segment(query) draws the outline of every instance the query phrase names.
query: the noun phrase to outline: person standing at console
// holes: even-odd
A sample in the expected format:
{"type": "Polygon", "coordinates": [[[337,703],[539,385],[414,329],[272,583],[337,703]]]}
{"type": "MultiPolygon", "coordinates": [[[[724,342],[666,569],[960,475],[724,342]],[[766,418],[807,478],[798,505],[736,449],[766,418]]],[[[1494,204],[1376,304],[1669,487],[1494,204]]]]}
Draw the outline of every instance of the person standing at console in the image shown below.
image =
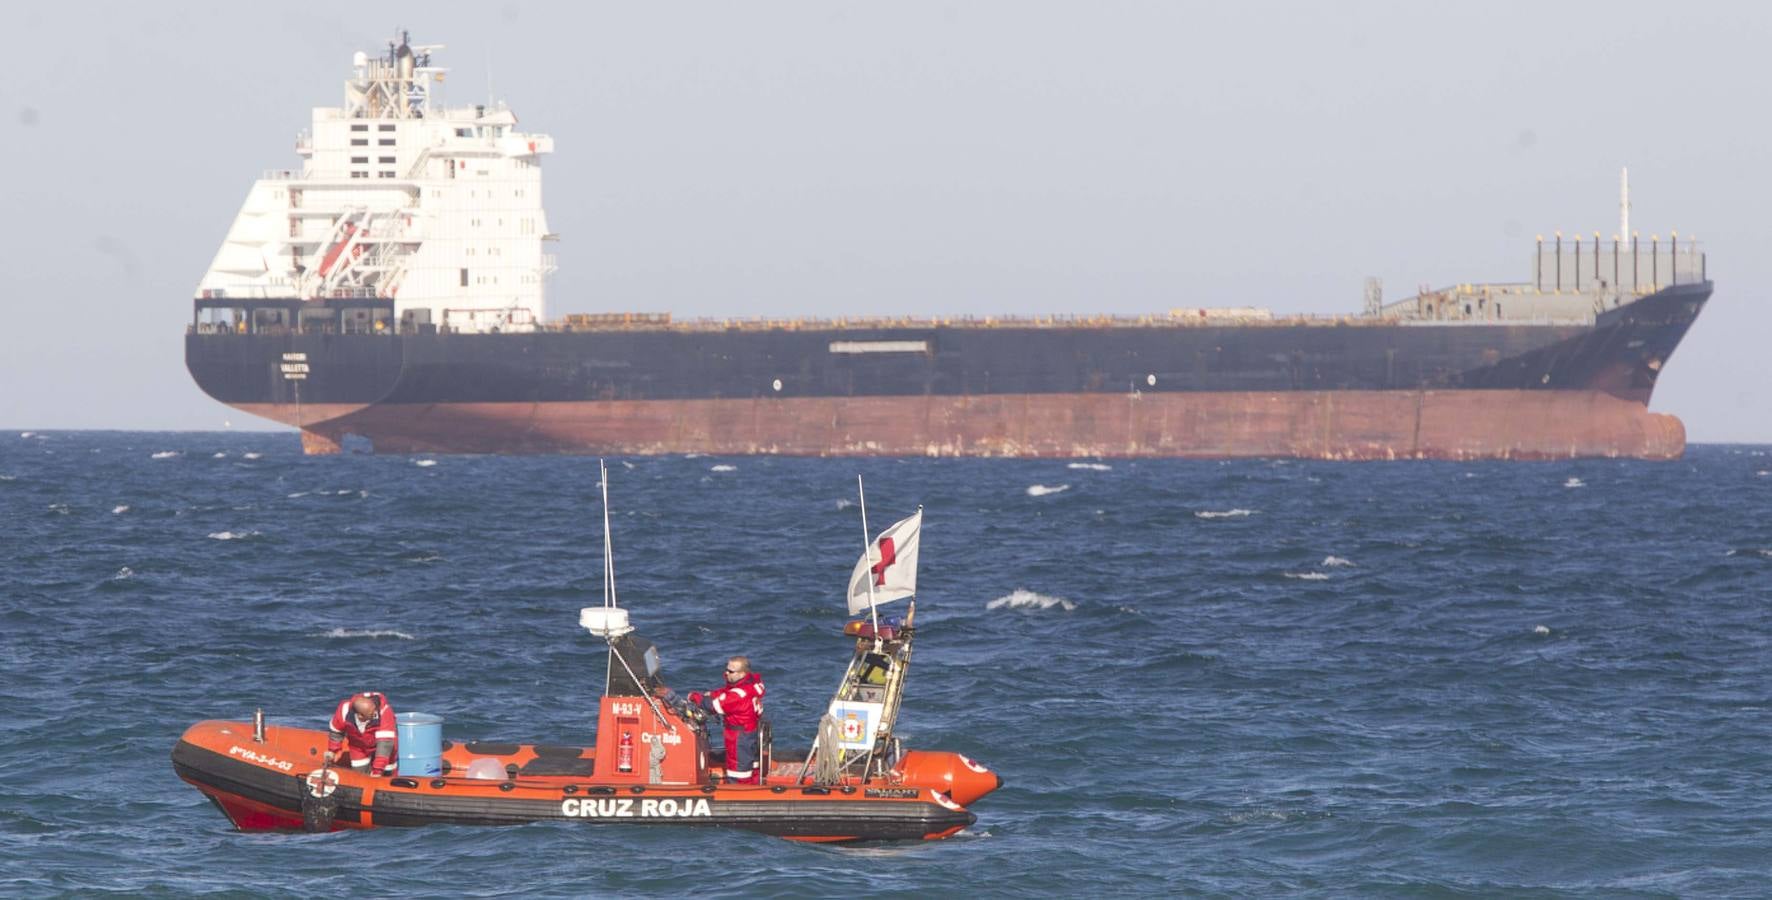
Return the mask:
{"type": "Polygon", "coordinates": [[[764,683],[758,674],[751,670],[749,657],[733,656],[728,659],[725,670],[725,686],[708,693],[691,692],[686,699],[708,712],[722,716],[724,721],[725,770],[728,783],[759,783],[757,764],[759,756],[759,727],[763,709],[764,683]]]}

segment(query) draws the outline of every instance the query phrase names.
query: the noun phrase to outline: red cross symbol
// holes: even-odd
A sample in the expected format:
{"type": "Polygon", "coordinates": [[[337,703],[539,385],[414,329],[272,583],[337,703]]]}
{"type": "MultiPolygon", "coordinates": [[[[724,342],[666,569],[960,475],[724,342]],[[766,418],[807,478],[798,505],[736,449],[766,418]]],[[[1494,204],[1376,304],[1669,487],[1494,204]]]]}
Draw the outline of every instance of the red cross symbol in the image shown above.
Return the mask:
{"type": "Polygon", "coordinates": [[[891,537],[882,537],[879,541],[881,560],[870,568],[875,577],[874,586],[883,586],[887,567],[896,561],[894,542],[891,537]]]}

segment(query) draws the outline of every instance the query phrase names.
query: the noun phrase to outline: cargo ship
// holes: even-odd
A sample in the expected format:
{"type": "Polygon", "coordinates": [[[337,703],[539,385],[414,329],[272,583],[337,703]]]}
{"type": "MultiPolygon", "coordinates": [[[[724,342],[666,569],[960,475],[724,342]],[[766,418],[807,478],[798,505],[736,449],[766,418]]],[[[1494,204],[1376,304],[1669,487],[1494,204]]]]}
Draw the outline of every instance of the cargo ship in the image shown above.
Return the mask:
{"type": "Polygon", "coordinates": [[[445,106],[432,95],[447,70],[432,63],[440,45],[414,45],[403,35],[382,52],[355,54],[342,106],[318,108],[296,145],[300,168],[267,172],[255,182],[197,290],[186,340],[187,367],[202,390],[228,406],[298,428],[309,454],[361,445],[378,452],[863,455],[1381,459],[1678,458],[1686,442],[1681,421],[1648,408],[1656,381],[1713,291],[1702,250],[1688,235],[1643,236],[1630,229],[1626,183],[1617,235],[1538,238],[1524,280],[1427,288],[1390,303],[1372,279],[1359,313],[1279,316],[1260,308],[1193,304],[1140,315],[1008,317],[675,320],[663,313],[546,314],[546,281],[557,265],[541,200],[540,160],[554,148],[551,136],[523,131],[506,105],[445,106]]]}

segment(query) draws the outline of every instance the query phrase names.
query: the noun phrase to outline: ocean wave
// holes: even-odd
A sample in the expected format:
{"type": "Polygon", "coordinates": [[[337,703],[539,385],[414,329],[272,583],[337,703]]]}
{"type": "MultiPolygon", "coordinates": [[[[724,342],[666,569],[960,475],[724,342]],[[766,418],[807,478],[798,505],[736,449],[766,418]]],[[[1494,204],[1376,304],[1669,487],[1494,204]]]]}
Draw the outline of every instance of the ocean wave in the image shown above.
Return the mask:
{"type": "Polygon", "coordinates": [[[112,577],[111,581],[120,581],[127,580],[133,577],[135,573],[129,566],[124,566],[119,568],[116,574],[112,577]]]}
{"type": "Polygon", "coordinates": [[[414,461],[414,465],[420,467],[432,467],[437,465],[437,461],[433,459],[420,459],[414,461]]]}
{"type": "Polygon", "coordinates": [[[206,536],[211,539],[228,541],[235,540],[246,540],[262,536],[261,532],[254,530],[242,531],[244,532],[223,531],[210,533],[206,536]]]}
{"type": "Polygon", "coordinates": [[[256,460],[262,458],[262,454],[255,452],[248,452],[243,454],[243,458],[249,460],[256,460]]]}
{"type": "Polygon", "coordinates": [[[851,508],[855,506],[855,501],[852,501],[845,498],[841,498],[836,501],[836,509],[841,510],[851,508]]]}
{"type": "Polygon", "coordinates": [[[125,504],[115,505],[112,511],[113,514],[121,514],[129,511],[131,507],[125,504]]]}
{"type": "Polygon", "coordinates": [[[1232,508],[1234,509],[1220,511],[1206,510],[1196,511],[1194,514],[1196,518],[1206,519],[1237,518],[1247,517],[1253,515],[1255,511],[1241,508],[1232,508]]]}
{"type": "Polygon", "coordinates": [[[1772,558],[1772,548],[1740,548],[1727,551],[1726,556],[1740,556],[1755,555],[1768,558],[1772,558]]]}
{"type": "Polygon", "coordinates": [[[733,472],[737,471],[737,467],[735,465],[725,464],[717,464],[710,467],[709,471],[714,472],[733,472]]]}
{"type": "Polygon", "coordinates": [[[1035,484],[1026,488],[1026,495],[1033,497],[1037,497],[1061,493],[1069,489],[1070,485],[1066,484],[1062,484],[1054,486],[1035,484]]]}
{"type": "Polygon", "coordinates": [[[228,454],[225,452],[217,451],[219,452],[213,453],[211,458],[218,459],[222,459],[227,458],[228,454]]]}
{"type": "Polygon", "coordinates": [[[308,496],[310,492],[304,491],[300,491],[286,495],[288,499],[297,499],[303,497],[308,496]]]}
{"type": "Polygon", "coordinates": [[[1563,487],[1568,488],[1581,488],[1587,485],[1578,477],[1574,477],[1572,476],[1564,482],[1563,487]]]}
{"type": "Polygon", "coordinates": [[[20,439],[29,439],[34,437],[35,433],[30,431],[20,432],[20,439]]]}
{"type": "Polygon", "coordinates": [[[1539,624],[1534,627],[1533,631],[1535,635],[1546,636],[1551,633],[1551,629],[1543,624],[1539,624]]]}
{"type": "Polygon", "coordinates": [[[156,460],[174,458],[181,455],[179,451],[166,450],[153,453],[150,458],[156,460]]]}
{"type": "Polygon", "coordinates": [[[1326,573],[1310,571],[1312,572],[1293,573],[1291,572],[1283,573],[1285,578],[1312,581],[1318,581],[1327,580],[1331,577],[1326,573]]]}
{"type": "Polygon", "coordinates": [[[1350,560],[1332,555],[1326,556],[1319,565],[1323,567],[1350,567],[1355,565],[1350,560]]]}
{"type": "Polygon", "coordinates": [[[1067,465],[1068,469],[1076,470],[1099,471],[1110,471],[1113,467],[1107,464],[1082,462],[1072,462],[1067,465]]]}
{"type": "Polygon", "coordinates": [[[402,640],[416,640],[415,636],[401,631],[389,629],[348,629],[340,627],[311,636],[336,639],[355,639],[360,638],[367,639],[390,638],[402,640]]]}
{"type": "Polygon", "coordinates": [[[1076,604],[1064,598],[1049,596],[1018,588],[1010,594],[989,601],[986,605],[986,610],[1009,609],[1037,609],[1044,610],[1056,607],[1068,612],[1076,610],[1076,604]]]}

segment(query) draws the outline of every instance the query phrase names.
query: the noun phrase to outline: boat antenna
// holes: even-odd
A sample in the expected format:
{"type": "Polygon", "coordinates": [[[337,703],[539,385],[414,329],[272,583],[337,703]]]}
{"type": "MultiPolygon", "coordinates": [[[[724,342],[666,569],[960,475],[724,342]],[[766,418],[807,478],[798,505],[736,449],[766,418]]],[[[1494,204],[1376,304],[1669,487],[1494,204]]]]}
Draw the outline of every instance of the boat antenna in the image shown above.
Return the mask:
{"type": "Polygon", "coordinates": [[[1620,190],[1620,235],[1627,240],[1630,233],[1630,209],[1628,171],[1628,167],[1622,167],[1621,171],[1620,190]]]}
{"type": "Polygon", "coordinates": [[[868,589],[870,621],[877,639],[879,630],[877,612],[874,600],[874,578],[872,570],[874,565],[873,544],[867,523],[864,487],[862,477],[858,472],[857,478],[859,503],[864,534],[864,554],[868,563],[868,571],[865,577],[868,589]]]}
{"type": "Polygon", "coordinates": [[[604,459],[599,459],[600,482],[603,510],[604,576],[604,606],[609,609],[617,605],[616,596],[608,495],[608,472],[604,459]]]}

